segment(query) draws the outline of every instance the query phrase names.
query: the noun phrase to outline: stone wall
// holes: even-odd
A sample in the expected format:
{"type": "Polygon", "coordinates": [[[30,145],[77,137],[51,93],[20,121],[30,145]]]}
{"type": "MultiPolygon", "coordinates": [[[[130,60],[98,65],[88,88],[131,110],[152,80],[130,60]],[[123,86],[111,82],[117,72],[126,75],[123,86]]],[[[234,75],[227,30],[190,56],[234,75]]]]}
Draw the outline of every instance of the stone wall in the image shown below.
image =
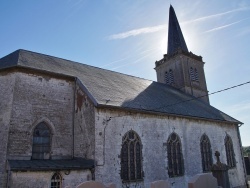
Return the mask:
{"type": "Polygon", "coordinates": [[[2,72],[0,74],[0,187],[5,187],[7,182],[6,181],[7,176],[6,175],[6,169],[5,167],[6,165],[7,146],[8,140],[8,135],[12,108],[13,94],[13,89],[15,81],[15,74],[12,73],[2,72]]]}
{"type": "Polygon", "coordinates": [[[92,159],[94,159],[94,154],[95,140],[94,136],[95,130],[95,115],[94,106],[83,90],[81,86],[81,82],[76,85],[75,100],[74,131],[74,156],[78,157],[82,157],[92,159]]]}
{"type": "Polygon", "coordinates": [[[73,86],[74,82],[59,78],[55,78],[41,74],[36,74],[21,72],[19,72],[15,74],[15,84],[13,90],[13,103],[9,128],[8,157],[8,159],[31,159],[32,149],[33,130],[37,124],[43,121],[49,126],[52,133],[51,148],[51,159],[72,158],[72,137],[73,109],[74,105],[73,100],[74,93],[73,86]]]}
{"type": "Polygon", "coordinates": [[[65,171],[47,172],[43,171],[35,172],[12,172],[10,178],[10,185],[8,185],[12,188],[40,188],[46,188],[50,187],[51,181],[51,179],[54,173],[59,173],[62,179],[62,187],[64,187],[68,186],[69,187],[74,188],[79,184],[85,181],[89,181],[91,178],[91,172],[88,170],[81,170],[77,171],[71,170],[73,171],[65,171]]]}
{"type": "MultiPolygon", "coordinates": [[[[221,154],[221,161],[226,164],[226,156],[224,142],[226,134],[230,135],[233,141],[234,149],[236,160],[236,168],[230,169],[229,172],[232,187],[236,187],[245,183],[239,142],[235,125],[204,121],[202,120],[189,119],[177,117],[153,115],[104,109],[96,109],[96,130],[95,134],[96,138],[96,153],[95,157],[97,162],[96,173],[96,180],[107,183],[112,182],[116,184],[118,188],[123,186],[120,176],[120,155],[123,135],[127,132],[132,129],[140,136],[143,146],[142,151],[143,161],[144,181],[130,184],[130,187],[149,187],[150,182],[158,180],[167,180],[171,182],[175,188],[180,188],[187,187],[187,182],[190,178],[199,173],[202,173],[202,164],[200,150],[200,139],[203,134],[206,133],[210,140],[213,154],[217,149],[221,154]],[[185,175],[181,177],[171,178],[168,177],[167,167],[168,167],[166,142],[169,136],[173,132],[178,134],[182,143],[182,149],[184,160],[184,165],[185,175]]],[[[213,162],[217,162],[214,156],[213,157],[213,162]]]]}

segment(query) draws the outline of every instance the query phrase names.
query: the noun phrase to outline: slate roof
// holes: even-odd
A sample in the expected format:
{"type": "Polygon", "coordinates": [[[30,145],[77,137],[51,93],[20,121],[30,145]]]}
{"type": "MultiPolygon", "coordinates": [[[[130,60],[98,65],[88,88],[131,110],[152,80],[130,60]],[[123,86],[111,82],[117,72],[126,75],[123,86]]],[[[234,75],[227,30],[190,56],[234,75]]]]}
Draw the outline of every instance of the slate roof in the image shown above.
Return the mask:
{"type": "Polygon", "coordinates": [[[188,52],[188,49],[182,33],[178,20],[175,13],[174,9],[171,4],[170,6],[169,13],[169,19],[168,36],[168,47],[167,54],[170,55],[177,51],[179,47],[182,51],[187,52],[188,52]]]}
{"type": "Polygon", "coordinates": [[[71,61],[51,56],[46,55],[24,50],[18,50],[0,59],[0,71],[6,69],[14,67],[20,67],[49,72],[78,78],[79,80],[85,88],[86,92],[92,100],[96,107],[116,107],[124,109],[144,111],[152,113],[161,113],[171,115],[200,118],[204,119],[215,120],[240,124],[241,122],[229,116],[206,103],[197,100],[192,96],[184,93],[168,85],[140,78],[119,73],[71,61]]]}
{"type": "Polygon", "coordinates": [[[77,159],[67,160],[9,160],[8,163],[11,171],[36,171],[55,170],[73,170],[86,169],[90,169],[94,168],[94,160],[89,159],[89,160],[81,158],[75,158],[77,159]]]}

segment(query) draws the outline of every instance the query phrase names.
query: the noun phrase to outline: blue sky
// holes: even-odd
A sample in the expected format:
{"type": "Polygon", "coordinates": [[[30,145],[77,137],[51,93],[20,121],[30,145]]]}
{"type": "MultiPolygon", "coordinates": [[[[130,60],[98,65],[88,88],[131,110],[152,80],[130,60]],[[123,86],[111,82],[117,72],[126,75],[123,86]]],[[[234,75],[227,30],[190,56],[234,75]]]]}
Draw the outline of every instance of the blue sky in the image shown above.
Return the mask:
{"type": "MultiPolygon", "coordinates": [[[[97,1],[89,0],[45,0],[41,1],[27,0],[0,1],[0,58],[18,49],[25,49],[71,60],[151,80],[156,80],[156,74],[154,69],[155,61],[161,59],[167,50],[167,43],[168,15],[170,0],[119,0],[101,0],[97,1]]],[[[245,82],[250,81],[250,0],[212,0],[208,1],[194,0],[171,0],[181,26],[189,51],[202,56],[205,63],[205,72],[209,93],[245,82]]],[[[210,104],[244,123],[240,129],[243,146],[250,146],[250,83],[244,86],[210,96],[210,104]]]]}

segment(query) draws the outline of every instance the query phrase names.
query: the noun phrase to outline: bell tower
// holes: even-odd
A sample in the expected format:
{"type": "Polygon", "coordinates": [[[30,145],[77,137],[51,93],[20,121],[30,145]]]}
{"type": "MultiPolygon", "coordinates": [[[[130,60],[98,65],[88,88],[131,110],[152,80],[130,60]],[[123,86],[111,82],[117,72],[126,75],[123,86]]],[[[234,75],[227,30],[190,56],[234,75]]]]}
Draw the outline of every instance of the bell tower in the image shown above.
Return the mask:
{"type": "Polygon", "coordinates": [[[155,68],[157,76],[157,81],[165,84],[170,85],[186,93],[197,97],[203,96],[199,99],[203,101],[209,103],[209,99],[206,95],[208,94],[204,70],[204,63],[201,56],[197,56],[191,52],[189,52],[178,21],[174,10],[171,4],[169,10],[168,44],[167,54],[165,54],[161,60],[155,62],[155,68]]]}

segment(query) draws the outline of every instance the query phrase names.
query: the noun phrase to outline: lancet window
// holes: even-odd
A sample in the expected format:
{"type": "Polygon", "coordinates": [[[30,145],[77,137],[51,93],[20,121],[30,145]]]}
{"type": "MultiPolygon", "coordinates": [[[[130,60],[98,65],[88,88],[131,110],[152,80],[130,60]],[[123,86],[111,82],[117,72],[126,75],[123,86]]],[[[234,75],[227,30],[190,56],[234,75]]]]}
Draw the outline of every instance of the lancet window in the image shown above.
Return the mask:
{"type": "Polygon", "coordinates": [[[51,184],[50,188],[61,188],[62,187],[62,183],[61,179],[62,179],[59,173],[55,173],[52,177],[51,180],[51,184]]]}
{"type": "Polygon", "coordinates": [[[142,146],[141,141],[138,134],[131,130],[124,135],[122,140],[121,159],[121,178],[124,182],[131,181],[138,181],[142,180],[142,146]]]}
{"type": "Polygon", "coordinates": [[[43,122],[41,123],[39,123],[35,128],[33,133],[33,137],[32,154],[32,159],[49,159],[50,157],[51,136],[51,132],[48,126],[43,122]]]}
{"type": "Polygon", "coordinates": [[[233,143],[231,137],[228,135],[226,135],[225,140],[226,158],[227,156],[227,165],[231,168],[235,167],[236,166],[235,157],[234,151],[233,148],[233,143]]]}
{"type": "Polygon", "coordinates": [[[182,151],[181,141],[179,137],[176,133],[172,133],[169,137],[167,142],[168,168],[168,173],[169,177],[182,176],[184,173],[184,167],[182,151]]]}
{"type": "Polygon", "coordinates": [[[206,134],[202,134],[204,135],[201,137],[200,143],[200,147],[202,160],[202,164],[203,172],[207,172],[211,170],[212,162],[212,153],[210,141],[207,135],[206,134]]]}

